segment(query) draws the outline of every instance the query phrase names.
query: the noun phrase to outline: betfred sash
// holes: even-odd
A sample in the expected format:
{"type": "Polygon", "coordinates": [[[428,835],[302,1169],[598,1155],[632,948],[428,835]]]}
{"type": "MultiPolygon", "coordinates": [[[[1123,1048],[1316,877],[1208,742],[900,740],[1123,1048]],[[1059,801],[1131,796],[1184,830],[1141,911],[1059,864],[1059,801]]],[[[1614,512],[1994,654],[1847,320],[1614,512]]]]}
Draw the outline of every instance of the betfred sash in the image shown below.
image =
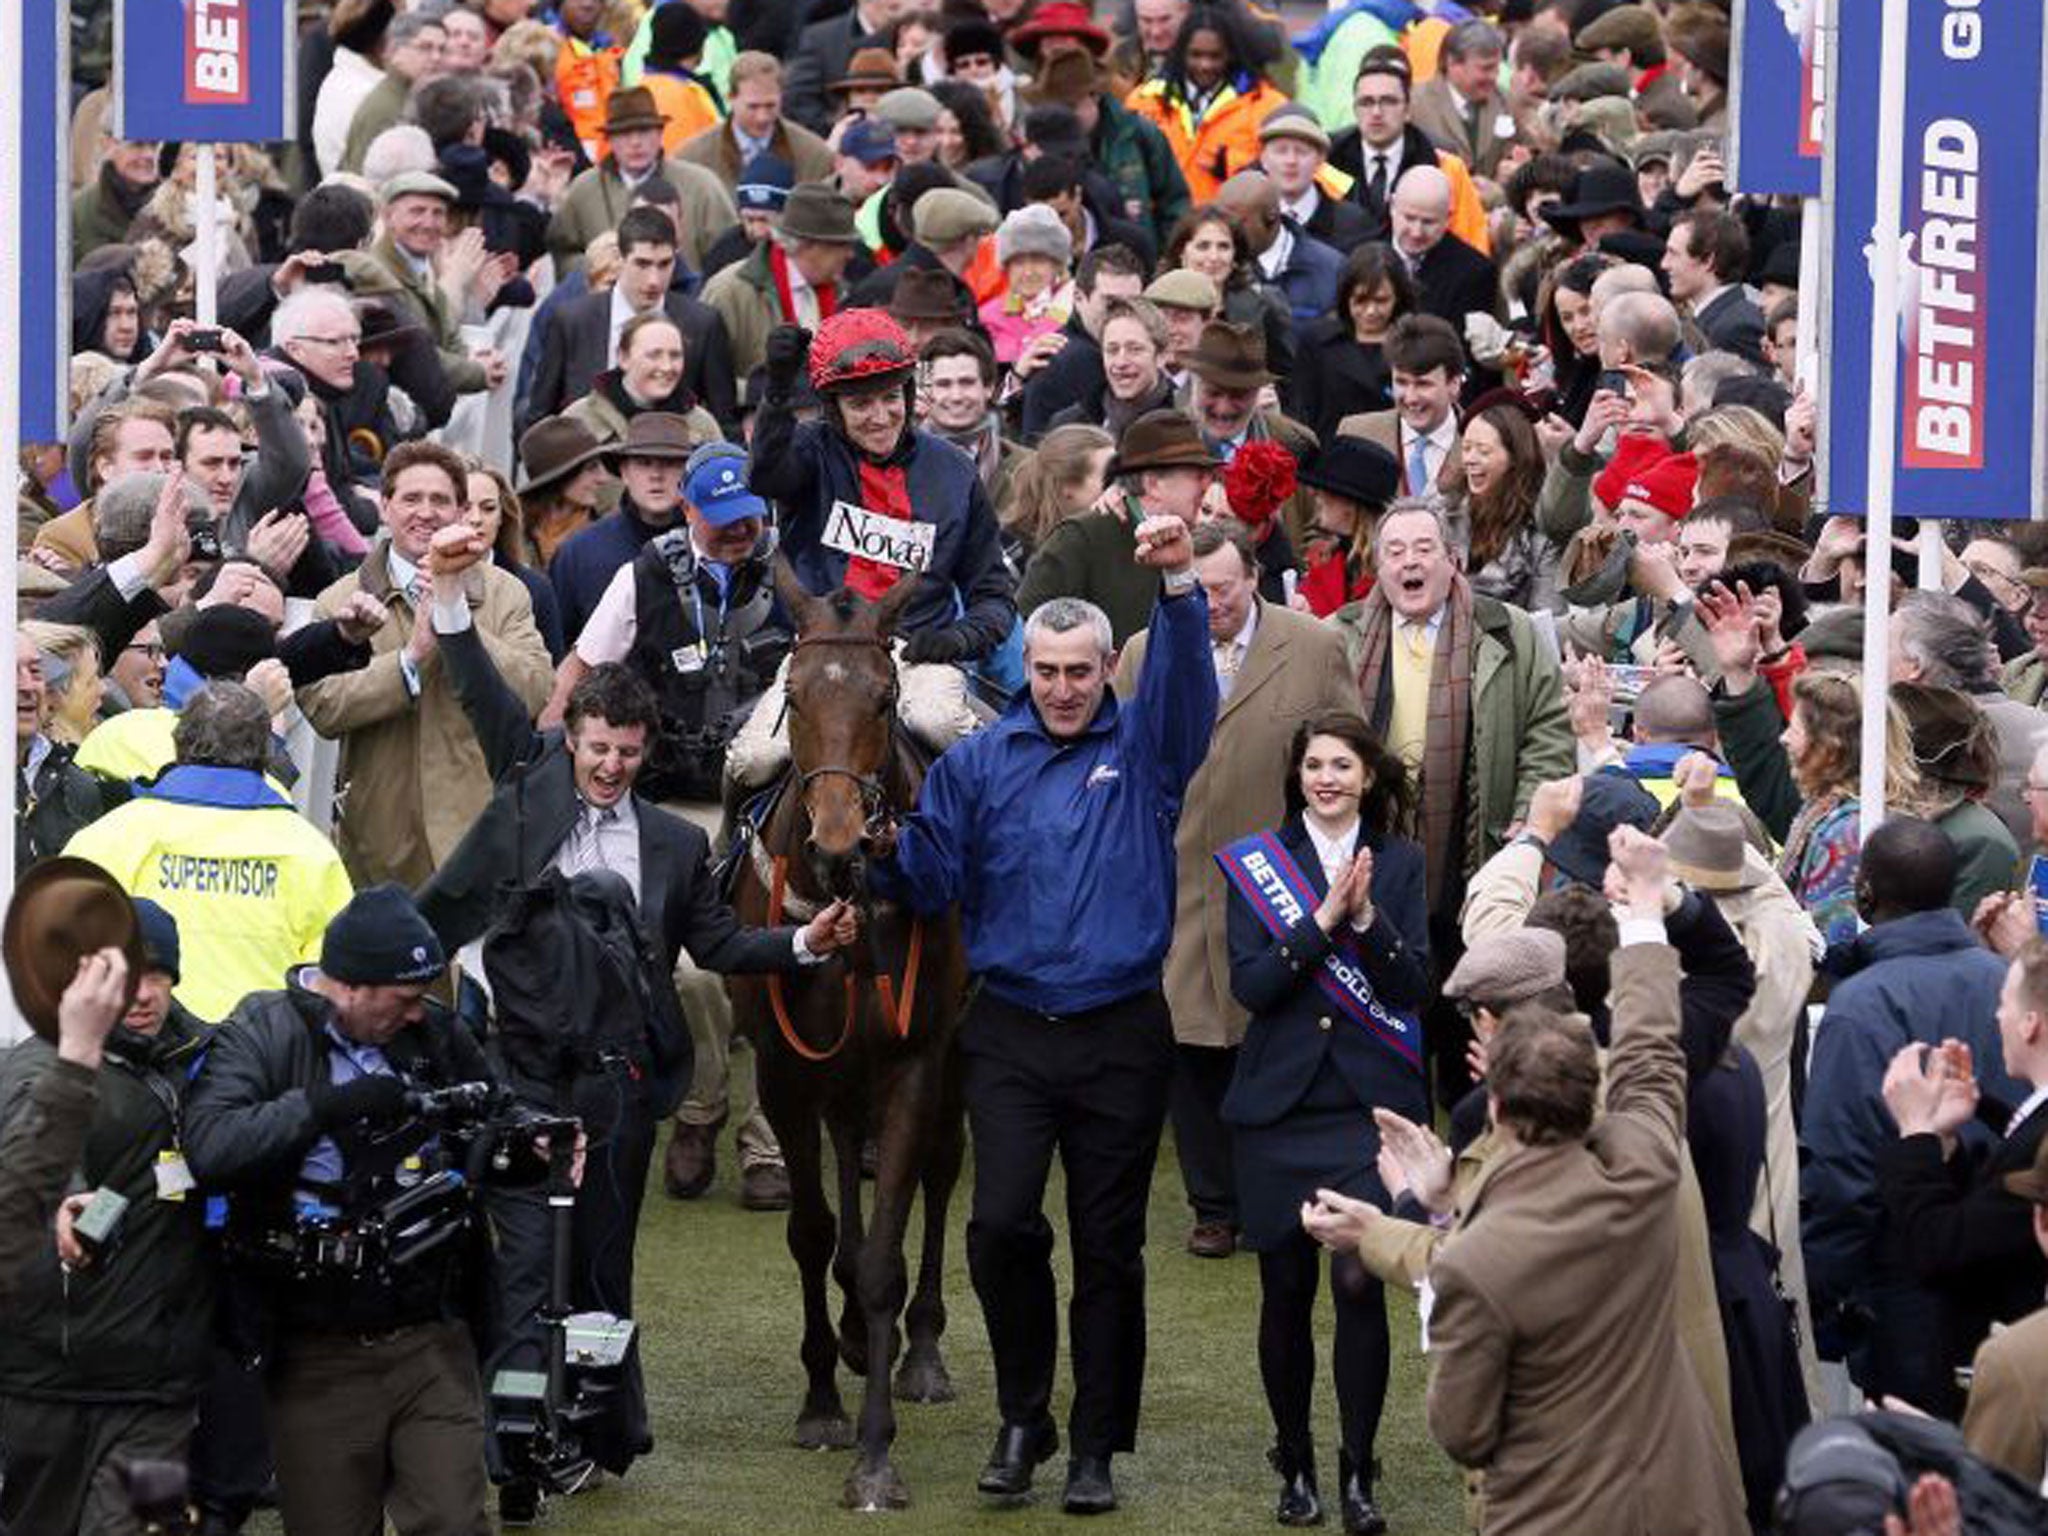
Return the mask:
{"type": "MultiPolygon", "coordinates": [[[[1289,851],[1272,832],[1261,832],[1223,849],[1214,856],[1223,871],[1275,938],[1289,938],[1302,923],[1309,920],[1321,900],[1289,851]]],[[[1333,944],[1316,969],[1316,984],[1328,1000],[1342,1013],[1415,1070],[1421,1071],[1421,1028],[1418,1016],[1389,1009],[1375,997],[1368,977],[1339,937],[1333,935],[1333,944]]]]}

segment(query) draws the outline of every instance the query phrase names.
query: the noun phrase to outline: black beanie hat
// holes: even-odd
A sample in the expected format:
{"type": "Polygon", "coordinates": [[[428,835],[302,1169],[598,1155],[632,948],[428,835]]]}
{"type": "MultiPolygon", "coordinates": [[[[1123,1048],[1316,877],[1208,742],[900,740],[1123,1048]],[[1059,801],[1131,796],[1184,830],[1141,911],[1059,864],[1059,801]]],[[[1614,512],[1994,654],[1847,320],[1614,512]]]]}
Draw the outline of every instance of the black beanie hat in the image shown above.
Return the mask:
{"type": "Polygon", "coordinates": [[[334,979],[354,986],[401,985],[435,980],[446,966],[444,949],[404,886],[388,881],[357,893],[326,927],[320,961],[321,972],[334,979]]]}
{"type": "Polygon", "coordinates": [[[179,932],[175,918],[165,909],[154,901],[138,897],[133,900],[142,941],[145,969],[169,974],[174,983],[181,980],[181,956],[179,932]]]}
{"type": "Polygon", "coordinates": [[[177,655],[206,680],[230,679],[239,681],[255,664],[276,655],[276,630],[264,616],[234,603],[223,603],[196,610],[179,641],[177,655]]]}
{"type": "Polygon", "coordinates": [[[703,19],[690,5],[672,2],[655,9],[650,28],[650,45],[647,52],[650,59],[665,64],[678,64],[687,59],[701,55],[708,39],[708,29],[703,19]]]}

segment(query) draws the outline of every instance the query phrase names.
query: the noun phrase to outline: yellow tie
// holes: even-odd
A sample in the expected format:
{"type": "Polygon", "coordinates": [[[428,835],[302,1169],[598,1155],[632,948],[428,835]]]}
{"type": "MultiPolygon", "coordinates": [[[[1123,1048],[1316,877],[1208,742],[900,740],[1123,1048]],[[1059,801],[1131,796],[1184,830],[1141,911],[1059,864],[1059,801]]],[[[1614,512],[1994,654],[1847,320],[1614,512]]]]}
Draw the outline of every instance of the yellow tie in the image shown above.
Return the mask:
{"type": "Polygon", "coordinates": [[[1420,770],[1426,742],[1430,682],[1433,668],[1433,646],[1426,626],[1402,620],[1397,626],[1391,651],[1393,666],[1393,702],[1388,731],[1388,746],[1413,770],[1420,770]]]}

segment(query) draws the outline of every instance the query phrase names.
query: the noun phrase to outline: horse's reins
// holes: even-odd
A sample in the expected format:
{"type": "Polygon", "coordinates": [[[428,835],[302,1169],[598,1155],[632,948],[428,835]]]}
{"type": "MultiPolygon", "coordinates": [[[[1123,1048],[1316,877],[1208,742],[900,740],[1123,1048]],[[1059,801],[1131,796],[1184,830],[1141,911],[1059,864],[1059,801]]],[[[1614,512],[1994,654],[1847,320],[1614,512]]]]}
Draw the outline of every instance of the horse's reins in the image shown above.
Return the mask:
{"type": "MultiPolygon", "coordinates": [[[[874,988],[884,1016],[899,1039],[907,1039],[913,1015],[924,939],[923,917],[913,917],[900,1005],[893,976],[879,963],[875,968],[874,988]]],[[[859,1015],[859,988],[850,968],[844,982],[846,1002],[845,1019],[840,1035],[830,1047],[821,1051],[804,1041],[792,1022],[785,1002],[781,973],[770,973],[767,986],[772,1011],[785,1042],[798,1057],[815,1063],[834,1059],[851,1039],[859,1015]]],[[[799,809],[811,784],[819,778],[837,776],[853,780],[869,810],[867,826],[870,830],[888,812],[887,791],[878,777],[829,763],[801,772],[797,781],[799,809]]],[[[772,857],[768,914],[769,926],[780,926],[783,914],[789,858],[779,854],[772,857]]],[[[874,646],[889,654],[888,643],[878,637],[854,635],[800,636],[791,649],[828,644],[874,646]]],[[[889,709],[894,712],[894,659],[890,659],[892,684],[889,709]]]]}

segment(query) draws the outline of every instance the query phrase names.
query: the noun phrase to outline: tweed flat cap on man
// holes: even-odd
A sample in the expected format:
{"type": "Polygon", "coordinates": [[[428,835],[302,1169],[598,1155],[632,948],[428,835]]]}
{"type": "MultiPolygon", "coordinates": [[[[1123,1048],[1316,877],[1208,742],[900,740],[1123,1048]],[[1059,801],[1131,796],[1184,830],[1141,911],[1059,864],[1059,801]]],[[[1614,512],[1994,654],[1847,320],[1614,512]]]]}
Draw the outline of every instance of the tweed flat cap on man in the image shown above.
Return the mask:
{"type": "Polygon", "coordinates": [[[1517,1002],[1566,984],[1566,945],[1563,936],[1555,931],[1525,927],[1482,937],[1469,947],[1443,985],[1443,993],[1450,998],[1471,998],[1491,1005],[1517,1002]]]}

